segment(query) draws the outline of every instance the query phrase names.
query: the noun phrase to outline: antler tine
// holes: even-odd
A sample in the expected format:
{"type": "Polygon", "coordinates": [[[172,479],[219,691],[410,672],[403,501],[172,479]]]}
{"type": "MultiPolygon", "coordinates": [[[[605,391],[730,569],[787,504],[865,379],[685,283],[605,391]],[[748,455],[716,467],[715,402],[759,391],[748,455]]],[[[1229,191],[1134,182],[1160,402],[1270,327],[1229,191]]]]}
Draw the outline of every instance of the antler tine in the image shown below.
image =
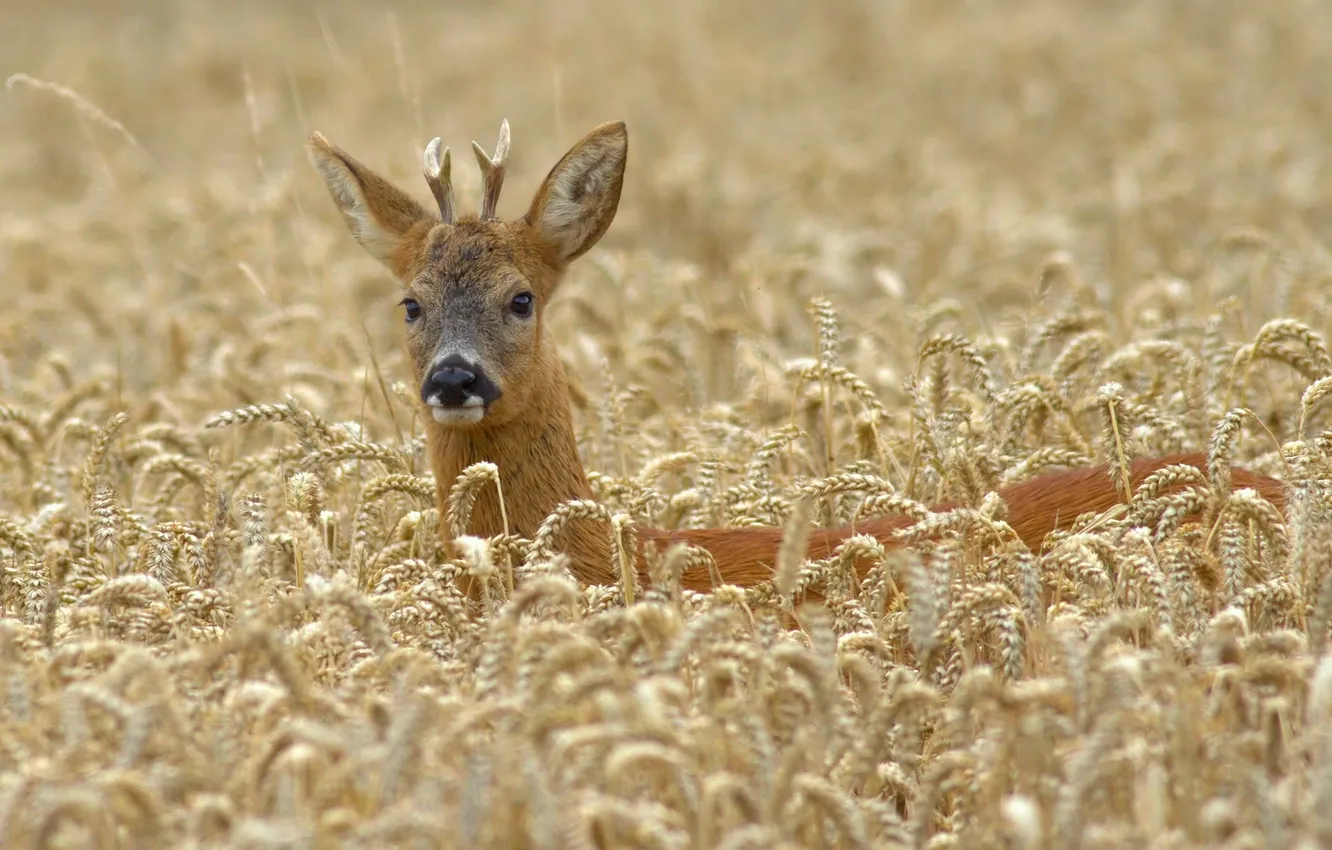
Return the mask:
{"type": "Polygon", "coordinates": [[[504,119],[501,125],[499,138],[494,157],[488,157],[480,145],[473,140],[472,145],[483,176],[483,201],[481,213],[481,219],[494,218],[504,178],[510,142],[510,131],[508,121],[504,119]]]}
{"type": "Polygon", "coordinates": [[[454,216],[453,193],[451,182],[451,171],[450,152],[448,148],[444,148],[441,156],[441,139],[437,137],[426,146],[423,157],[423,173],[439,207],[443,223],[452,223],[454,216]]]}

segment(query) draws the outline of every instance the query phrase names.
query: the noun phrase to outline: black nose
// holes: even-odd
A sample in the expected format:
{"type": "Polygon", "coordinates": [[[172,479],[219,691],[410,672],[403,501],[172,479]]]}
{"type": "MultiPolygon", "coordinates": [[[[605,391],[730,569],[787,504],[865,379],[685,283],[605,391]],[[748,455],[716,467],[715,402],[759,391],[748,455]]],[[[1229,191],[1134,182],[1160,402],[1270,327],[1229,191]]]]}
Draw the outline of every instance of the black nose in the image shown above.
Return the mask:
{"type": "Polygon", "coordinates": [[[457,355],[451,355],[434,364],[423,382],[421,389],[422,400],[428,405],[443,407],[457,407],[480,404],[489,405],[501,395],[499,389],[488,377],[480,366],[457,355]]]}
{"type": "Polygon", "coordinates": [[[432,383],[444,390],[455,388],[466,389],[475,383],[476,375],[468,369],[458,366],[446,366],[433,372],[430,378],[432,383]]]}

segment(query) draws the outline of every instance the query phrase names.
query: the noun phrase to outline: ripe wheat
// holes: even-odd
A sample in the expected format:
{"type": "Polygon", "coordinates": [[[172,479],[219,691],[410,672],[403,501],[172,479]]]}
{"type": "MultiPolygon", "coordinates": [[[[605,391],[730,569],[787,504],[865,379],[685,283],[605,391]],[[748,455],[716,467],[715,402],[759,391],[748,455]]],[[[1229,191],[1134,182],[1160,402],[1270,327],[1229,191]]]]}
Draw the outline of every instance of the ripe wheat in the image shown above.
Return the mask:
{"type": "MultiPolygon", "coordinates": [[[[595,2],[577,20],[531,9],[420,11],[417,21],[373,11],[185,7],[169,22],[108,23],[100,6],[65,20],[67,39],[21,38],[27,12],[0,39],[23,74],[5,91],[0,166],[12,204],[0,225],[7,310],[0,314],[0,844],[17,847],[389,847],[918,848],[1319,847],[1327,842],[1332,749],[1331,405],[1321,208],[1325,127],[1297,98],[1321,68],[1332,20],[1309,4],[1104,7],[1037,0],[1019,10],[922,6],[731,7],[636,9],[595,2]],[[591,494],[550,513],[529,533],[465,534],[489,499],[511,520],[525,496],[476,463],[440,505],[390,281],[362,261],[300,159],[302,132],[335,116],[379,162],[397,163],[435,123],[458,135],[501,106],[545,145],[610,109],[617,95],[641,144],[617,225],[551,310],[573,385],[573,420],[591,494]],[[1067,519],[1034,551],[1020,511],[993,494],[1059,470],[1101,464],[1110,504],[1067,519]],[[738,586],[703,548],[668,548],[624,569],[645,528],[755,530],[771,527],[775,572],[738,586]],[[606,543],[606,582],[576,582],[565,545],[572,523],[588,523],[606,543]],[[561,58],[556,114],[517,61],[548,41],[561,58]],[[874,517],[902,519],[900,540],[860,533],[874,517]],[[802,545],[837,524],[856,530],[818,553],[802,545]],[[444,60],[489,70],[460,80],[436,69],[444,60]],[[780,108],[764,86],[782,68],[780,108]],[[1135,460],[1186,458],[1137,473],[1135,460]]],[[[517,147],[507,192],[537,185],[546,151],[517,147]]],[[[459,168],[458,202],[481,195],[459,168]]]]}

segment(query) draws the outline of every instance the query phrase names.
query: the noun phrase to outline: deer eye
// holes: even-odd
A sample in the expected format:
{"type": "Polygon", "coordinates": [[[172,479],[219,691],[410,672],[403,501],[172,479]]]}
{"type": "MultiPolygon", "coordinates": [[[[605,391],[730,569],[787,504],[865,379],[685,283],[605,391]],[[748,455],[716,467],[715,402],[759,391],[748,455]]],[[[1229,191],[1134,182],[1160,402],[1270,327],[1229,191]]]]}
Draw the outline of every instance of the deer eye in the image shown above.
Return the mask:
{"type": "Polygon", "coordinates": [[[413,322],[420,317],[422,311],[420,305],[413,299],[409,298],[405,298],[400,303],[405,309],[407,323],[413,322]]]}
{"type": "Polygon", "coordinates": [[[521,292],[513,297],[510,306],[511,311],[516,315],[522,317],[526,317],[531,315],[533,308],[534,300],[532,294],[528,292],[521,292]]]}

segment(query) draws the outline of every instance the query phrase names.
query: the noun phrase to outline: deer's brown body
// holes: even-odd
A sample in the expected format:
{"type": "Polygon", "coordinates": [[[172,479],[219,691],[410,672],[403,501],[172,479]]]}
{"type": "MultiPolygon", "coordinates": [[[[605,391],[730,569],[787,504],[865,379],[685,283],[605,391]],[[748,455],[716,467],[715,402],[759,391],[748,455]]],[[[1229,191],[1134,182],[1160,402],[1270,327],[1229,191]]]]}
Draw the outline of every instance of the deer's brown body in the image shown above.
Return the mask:
{"type": "MultiPolygon", "coordinates": [[[[1122,502],[1105,465],[1044,474],[997,491],[1008,505],[1007,522],[1031,551],[1038,551],[1048,534],[1067,525],[1080,514],[1104,512],[1122,502]]],[[[779,528],[660,531],[652,528],[639,533],[645,543],[663,545],[683,542],[699,546],[710,551],[726,583],[747,586],[772,577],[783,532],[779,528]]],[[[851,526],[815,530],[810,536],[807,557],[826,558],[851,534],[870,535],[890,549],[902,545],[895,534],[914,523],[910,518],[895,516],[876,517],[851,526]]],[[[1130,475],[1133,487],[1166,465],[1184,464],[1206,471],[1206,456],[1199,452],[1138,459],[1131,464],[1130,475]]],[[[1232,468],[1232,487],[1253,489],[1283,511],[1286,504],[1282,482],[1241,468],[1232,468]]],[[[682,587],[704,591],[715,581],[704,568],[693,568],[682,576],[682,587]]],[[[956,507],[951,502],[933,506],[932,510],[943,511],[956,507]]],[[[862,577],[868,562],[857,564],[862,577]]]]}
{"type": "MultiPolygon", "coordinates": [[[[310,156],[353,235],[404,286],[408,343],[427,410],[427,438],[442,514],[457,475],[469,465],[486,460],[497,465],[505,498],[503,514],[493,487],[484,489],[473,510],[469,533],[488,537],[506,531],[531,538],[547,515],[563,502],[592,497],[577,451],[566,375],[542,318],[568,264],[594,246],[610,225],[618,205],[629,145],[623,123],[602,124],[577,143],[546,176],[524,216],[508,222],[494,216],[510,138],[506,121],[493,160],[473,143],[485,180],[482,214],[455,219],[449,156],[436,139],[427,147],[422,167],[440,211],[432,212],[316,133],[310,137],[310,156]]],[[[1104,466],[1045,474],[999,491],[1008,505],[1008,522],[1029,547],[1036,551],[1046,535],[1084,513],[1109,509],[1121,500],[1104,466]]],[[[783,533],[778,527],[698,530],[639,529],[638,569],[648,546],[686,541],[710,551],[723,583],[746,586],[771,577],[783,533]]],[[[603,523],[574,521],[560,539],[576,576],[586,583],[615,583],[619,578],[603,523]]],[[[849,527],[816,530],[810,535],[809,556],[825,557],[851,533],[869,534],[888,546],[900,545],[895,534],[912,520],[884,516],[849,527]]],[[[1234,487],[1250,487],[1284,510],[1284,492],[1280,481],[1237,468],[1232,473],[1234,487]]],[[[1182,454],[1134,461],[1130,472],[1134,485],[1164,465],[1182,463],[1206,469],[1203,454],[1182,454]]],[[[716,582],[706,569],[692,569],[683,576],[683,587],[704,591],[716,582]]]]}

